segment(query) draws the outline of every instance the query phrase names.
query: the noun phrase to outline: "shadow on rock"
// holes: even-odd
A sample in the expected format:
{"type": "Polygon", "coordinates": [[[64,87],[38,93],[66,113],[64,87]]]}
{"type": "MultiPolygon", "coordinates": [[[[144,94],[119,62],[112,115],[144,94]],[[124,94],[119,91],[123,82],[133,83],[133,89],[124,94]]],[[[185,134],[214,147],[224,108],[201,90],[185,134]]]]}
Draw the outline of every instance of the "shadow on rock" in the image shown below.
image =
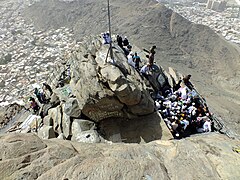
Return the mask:
{"type": "Polygon", "coordinates": [[[114,142],[136,143],[141,143],[148,142],[160,139],[162,139],[162,128],[160,124],[162,120],[160,116],[156,113],[153,113],[153,114],[145,116],[140,117],[136,119],[126,120],[128,119],[120,118],[113,118],[115,119],[110,118],[100,122],[99,125],[99,130],[102,136],[107,140],[114,142]]]}

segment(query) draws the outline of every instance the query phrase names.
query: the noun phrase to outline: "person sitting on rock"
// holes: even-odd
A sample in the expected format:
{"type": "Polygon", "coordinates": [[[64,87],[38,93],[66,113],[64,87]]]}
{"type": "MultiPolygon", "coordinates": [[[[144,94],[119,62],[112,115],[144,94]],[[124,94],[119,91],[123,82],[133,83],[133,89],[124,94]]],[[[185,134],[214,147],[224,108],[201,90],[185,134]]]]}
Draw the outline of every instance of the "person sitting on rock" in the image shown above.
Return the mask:
{"type": "Polygon", "coordinates": [[[147,79],[150,79],[148,77],[150,73],[150,65],[148,64],[146,65],[144,65],[140,70],[140,74],[147,79]]]}
{"type": "Polygon", "coordinates": [[[183,80],[184,84],[191,90],[195,89],[194,88],[193,84],[190,82],[191,75],[190,74],[186,76],[183,78],[183,80]]]}
{"type": "Polygon", "coordinates": [[[139,71],[140,69],[140,64],[141,60],[139,56],[138,57],[137,53],[136,51],[134,57],[133,55],[133,60],[135,64],[135,69],[139,71]]]}
{"type": "Polygon", "coordinates": [[[33,97],[30,97],[29,101],[31,101],[30,106],[30,108],[32,108],[35,114],[36,113],[39,111],[40,107],[37,103],[33,97]]]}
{"type": "Polygon", "coordinates": [[[204,132],[211,132],[211,122],[209,118],[202,118],[203,122],[204,121],[203,125],[199,128],[197,128],[197,132],[201,133],[204,132]]]}

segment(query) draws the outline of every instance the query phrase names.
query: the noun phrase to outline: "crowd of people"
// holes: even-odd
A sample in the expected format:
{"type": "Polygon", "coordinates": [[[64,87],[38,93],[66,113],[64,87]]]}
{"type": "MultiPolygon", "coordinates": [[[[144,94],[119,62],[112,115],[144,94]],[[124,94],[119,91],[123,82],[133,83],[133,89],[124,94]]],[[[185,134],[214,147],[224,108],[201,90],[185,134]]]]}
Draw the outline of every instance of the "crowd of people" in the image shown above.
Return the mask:
{"type": "Polygon", "coordinates": [[[140,57],[137,52],[133,52],[132,50],[132,46],[127,38],[127,36],[124,37],[124,40],[121,35],[118,34],[117,37],[116,36],[118,46],[124,51],[124,53],[128,60],[128,64],[132,66],[133,67],[144,76],[147,72],[151,71],[154,64],[154,57],[156,53],[155,48],[156,50],[156,46],[155,45],[150,48],[149,50],[145,49],[142,50],[147,53],[146,58],[148,59],[148,63],[145,65],[141,66],[140,63],[142,63],[142,61],[140,57]]]}
{"type": "Polygon", "coordinates": [[[188,75],[181,80],[177,83],[176,87],[172,88],[168,88],[161,94],[163,95],[158,94],[154,97],[156,108],[161,114],[165,122],[175,138],[180,138],[188,136],[191,134],[207,132],[211,132],[213,128],[212,129],[212,124],[211,120],[212,118],[206,103],[204,99],[199,95],[192,84],[189,80],[190,80],[191,75],[188,75]]]}
{"type": "MultiPolygon", "coordinates": [[[[183,78],[173,87],[167,85],[163,87],[157,92],[154,88],[154,92],[151,95],[155,102],[156,111],[160,112],[166,124],[172,133],[175,138],[179,139],[183,137],[189,136],[191,134],[205,132],[211,132],[213,128],[212,127],[213,125],[211,120],[212,118],[206,103],[204,99],[198,94],[193,85],[190,81],[191,75],[187,75],[187,76],[183,78]]],[[[138,71],[142,77],[148,79],[150,75],[149,72],[154,70],[154,59],[156,46],[152,46],[149,50],[144,49],[144,51],[148,53],[146,56],[148,59],[148,63],[144,65],[140,66],[140,63],[142,63],[141,59],[137,52],[132,52],[132,48],[126,36],[123,40],[120,35],[117,35],[117,43],[123,50],[127,58],[128,63],[138,71]]],[[[35,88],[34,92],[37,102],[34,97],[30,97],[29,101],[31,102],[30,106],[34,113],[38,113],[40,109],[38,102],[41,104],[45,104],[49,103],[50,98],[53,93],[52,89],[47,83],[43,83],[41,88],[35,88]]],[[[60,78],[59,83],[59,87],[62,87],[62,79],[69,79],[70,73],[70,67],[69,65],[60,78]]],[[[108,45],[111,40],[109,34],[105,33],[103,35],[104,42],[108,45]]]]}
{"type": "MultiPolygon", "coordinates": [[[[191,75],[187,75],[178,82],[174,87],[166,86],[162,88],[159,92],[154,92],[155,96],[152,96],[155,101],[156,110],[160,112],[165,122],[175,138],[180,138],[188,136],[195,133],[210,132],[213,130],[212,116],[206,104],[204,99],[198,94],[193,85],[190,81],[191,75]]],[[[132,47],[129,42],[126,35],[124,39],[119,35],[117,35],[117,42],[118,46],[122,48],[127,58],[127,62],[139,72],[142,77],[148,80],[152,70],[153,72],[156,65],[154,63],[156,51],[157,46],[153,46],[148,50],[143,48],[143,51],[147,53],[146,57],[148,60],[147,64],[140,66],[141,60],[137,53],[132,52],[132,47]]]]}
{"type": "Polygon", "coordinates": [[[30,97],[29,99],[30,103],[30,107],[33,111],[34,114],[37,114],[39,112],[40,108],[39,102],[41,104],[45,104],[49,103],[51,95],[53,94],[52,88],[47,83],[43,83],[42,86],[43,87],[35,87],[34,90],[33,94],[34,94],[37,99],[37,102],[36,99],[34,97],[30,97]]]}

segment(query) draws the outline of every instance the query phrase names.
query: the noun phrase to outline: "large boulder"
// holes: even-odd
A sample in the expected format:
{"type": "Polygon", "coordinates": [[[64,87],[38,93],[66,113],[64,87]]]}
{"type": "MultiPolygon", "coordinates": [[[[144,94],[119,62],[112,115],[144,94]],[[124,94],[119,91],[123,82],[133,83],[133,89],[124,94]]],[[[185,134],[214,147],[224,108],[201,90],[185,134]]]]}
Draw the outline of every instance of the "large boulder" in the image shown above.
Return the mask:
{"type": "MultiPolygon", "coordinates": [[[[175,180],[184,178],[189,179],[239,179],[240,175],[239,167],[240,163],[239,154],[233,150],[239,145],[239,141],[231,139],[223,135],[211,133],[199,136],[199,135],[176,141],[166,141],[162,140],[144,144],[130,144],[86,143],[58,140],[60,139],[43,140],[32,134],[11,134],[0,136],[0,179],[37,179],[41,180],[70,179],[97,179],[101,180],[110,179],[170,179],[175,180]]],[[[85,135],[90,138],[87,133],[85,135]]]]}
{"type": "Polygon", "coordinates": [[[48,116],[47,116],[44,118],[47,122],[48,125],[53,125],[53,130],[58,133],[61,133],[62,131],[61,127],[62,123],[62,109],[60,105],[55,108],[51,108],[48,112],[48,116]]]}
{"type": "Polygon", "coordinates": [[[95,125],[96,126],[94,122],[86,120],[80,119],[74,119],[72,123],[72,134],[78,133],[84,131],[92,130],[95,129],[95,125]]]}
{"type": "MultiPolygon", "coordinates": [[[[73,95],[76,96],[76,100],[78,101],[78,107],[68,103],[67,109],[76,109],[82,110],[82,113],[90,119],[96,122],[109,118],[129,118],[153,113],[154,109],[154,103],[146,89],[145,84],[138,73],[128,65],[127,60],[123,53],[117,49],[114,49],[114,61],[112,61],[107,56],[109,45],[94,45],[94,43],[99,42],[96,38],[90,37],[85,40],[77,51],[72,53],[72,55],[68,63],[71,64],[71,80],[69,86],[73,95]],[[91,44],[96,48],[89,48],[95,50],[86,50],[89,45],[87,44],[91,44]]],[[[68,113],[68,115],[73,116],[68,113]]]]}
{"type": "Polygon", "coordinates": [[[72,121],[70,117],[71,116],[66,115],[68,114],[63,113],[62,120],[62,125],[61,123],[63,134],[64,134],[66,138],[70,138],[70,137],[72,134],[72,121]]]}
{"type": "Polygon", "coordinates": [[[77,99],[73,98],[69,98],[64,104],[63,112],[67,115],[71,117],[76,117],[76,118],[80,116],[81,114],[81,109],[79,108],[77,99]]]}
{"type": "Polygon", "coordinates": [[[45,125],[42,127],[41,128],[38,132],[38,136],[42,138],[43,139],[49,139],[57,137],[55,135],[55,133],[52,126],[47,126],[45,125]]]}
{"type": "Polygon", "coordinates": [[[19,117],[25,112],[24,107],[16,103],[15,103],[2,107],[0,107],[0,129],[2,128],[9,123],[10,119],[11,121],[13,117],[17,115],[19,117]]]}
{"type": "MultiPolygon", "coordinates": [[[[148,142],[153,140],[162,138],[161,117],[154,114],[154,102],[150,95],[145,82],[137,71],[127,63],[127,59],[122,50],[115,44],[113,49],[114,59],[107,56],[109,49],[109,45],[103,45],[98,37],[87,37],[80,43],[78,48],[67,55],[63,65],[68,67],[59,67],[56,73],[60,69],[66,69],[70,66],[70,81],[59,88],[57,84],[50,84],[54,87],[58,87],[54,91],[51,101],[53,105],[53,99],[57,100],[56,106],[50,109],[47,116],[43,119],[47,126],[53,126],[54,131],[59,134],[63,133],[66,138],[76,141],[85,142],[99,142],[98,136],[102,136],[108,140],[115,142],[126,142],[122,139],[127,139],[127,142],[148,142]],[[146,117],[154,117],[151,121],[157,127],[153,128],[147,125],[147,121],[146,117]],[[129,131],[134,131],[135,128],[144,133],[138,133],[134,135],[129,131]],[[125,131],[126,127],[130,127],[127,133],[125,131]],[[92,139],[87,137],[90,132],[92,139]],[[100,124],[100,128],[94,128],[100,124]],[[109,123],[113,121],[113,124],[109,123]]],[[[152,83],[156,87],[160,87],[156,77],[163,71],[154,65],[154,72],[152,75],[152,83]]],[[[167,135],[166,139],[172,138],[167,135]]]]}
{"type": "Polygon", "coordinates": [[[80,132],[76,133],[73,135],[71,140],[74,141],[88,143],[97,143],[101,142],[101,139],[98,133],[94,130],[90,130],[88,131],[80,132]]]}

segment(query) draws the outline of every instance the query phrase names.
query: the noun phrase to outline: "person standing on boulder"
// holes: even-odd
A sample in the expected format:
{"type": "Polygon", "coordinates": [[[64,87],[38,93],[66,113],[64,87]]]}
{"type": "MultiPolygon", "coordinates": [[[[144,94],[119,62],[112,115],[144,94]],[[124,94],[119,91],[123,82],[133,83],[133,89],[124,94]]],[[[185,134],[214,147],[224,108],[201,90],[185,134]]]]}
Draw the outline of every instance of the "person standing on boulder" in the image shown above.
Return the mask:
{"type": "Polygon", "coordinates": [[[134,57],[133,55],[133,60],[135,64],[135,69],[139,71],[140,69],[140,64],[141,60],[139,56],[138,57],[137,53],[136,51],[134,57]]]}
{"type": "Polygon", "coordinates": [[[184,84],[191,90],[193,90],[194,86],[193,85],[190,81],[191,75],[190,74],[185,77],[183,79],[184,84]]]}
{"type": "Polygon", "coordinates": [[[123,41],[121,36],[119,35],[117,35],[117,43],[119,47],[123,48],[123,41]]]}
{"type": "Polygon", "coordinates": [[[123,46],[128,46],[129,45],[129,41],[128,40],[126,35],[123,41],[123,46]]]}
{"type": "Polygon", "coordinates": [[[155,45],[151,47],[149,51],[145,49],[142,49],[146,52],[150,54],[145,56],[149,59],[149,62],[147,62],[151,65],[149,66],[152,66],[154,62],[154,58],[156,51],[155,53],[156,46],[155,45]]]}

